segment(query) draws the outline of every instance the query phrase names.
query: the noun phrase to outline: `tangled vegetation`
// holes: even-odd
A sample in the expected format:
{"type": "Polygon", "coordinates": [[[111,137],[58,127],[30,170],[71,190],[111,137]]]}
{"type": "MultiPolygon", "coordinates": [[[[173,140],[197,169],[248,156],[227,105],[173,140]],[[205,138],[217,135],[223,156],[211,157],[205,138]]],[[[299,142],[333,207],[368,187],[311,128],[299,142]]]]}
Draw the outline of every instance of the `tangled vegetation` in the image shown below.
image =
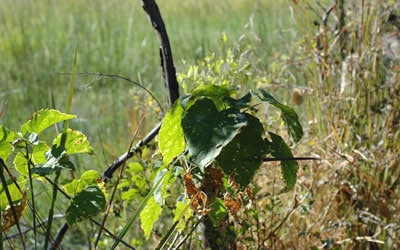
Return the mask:
{"type": "MultiPolygon", "coordinates": [[[[296,26],[289,28],[294,35],[278,48],[265,50],[266,39],[260,19],[263,8],[269,7],[255,0],[244,35],[236,38],[226,31],[218,34],[218,51],[203,53],[206,46],[192,50],[196,60],[187,59],[177,64],[177,79],[184,94],[169,108],[162,91],[151,92],[157,84],[146,85],[140,74],[138,82],[114,74],[94,73],[80,73],[81,47],[76,45],[71,74],[58,73],[57,77],[69,76],[70,81],[67,99],[55,92],[54,97],[67,104],[63,112],[49,106],[34,114],[17,129],[8,128],[15,122],[2,122],[0,136],[2,246],[13,248],[65,248],[81,246],[85,248],[157,249],[322,249],[397,249],[400,235],[399,202],[400,102],[399,53],[400,14],[396,2],[366,1],[361,3],[341,0],[323,3],[291,1],[287,16],[296,26]],[[96,134],[85,120],[72,114],[100,109],[99,124],[106,121],[112,130],[96,134]],[[112,162],[127,149],[120,166],[114,170],[112,162]],[[97,93],[101,97],[105,91],[109,91],[101,101],[94,105],[97,93]],[[84,101],[82,95],[99,90],[84,101]],[[116,88],[112,82],[129,82],[116,88]],[[79,81],[90,82],[80,89],[79,81]],[[91,145],[99,139],[101,147],[91,145]],[[155,131],[159,136],[145,137],[155,131]],[[125,91],[135,86],[140,88],[134,91],[125,91]]],[[[2,100],[0,118],[19,112],[2,100]]],[[[233,1],[231,8],[243,8],[247,3],[233,1]]],[[[171,46],[178,28],[171,24],[171,46]]],[[[0,40],[0,49],[9,48],[6,40],[0,40]]],[[[14,54],[19,55],[21,47],[14,47],[14,54]]],[[[171,18],[167,16],[166,23],[168,31],[171,18]]],[[[187,3],[181,6],[191,12],[187,3]]],[[[13,29],[10,34],[20,34],[13,29]]]]}

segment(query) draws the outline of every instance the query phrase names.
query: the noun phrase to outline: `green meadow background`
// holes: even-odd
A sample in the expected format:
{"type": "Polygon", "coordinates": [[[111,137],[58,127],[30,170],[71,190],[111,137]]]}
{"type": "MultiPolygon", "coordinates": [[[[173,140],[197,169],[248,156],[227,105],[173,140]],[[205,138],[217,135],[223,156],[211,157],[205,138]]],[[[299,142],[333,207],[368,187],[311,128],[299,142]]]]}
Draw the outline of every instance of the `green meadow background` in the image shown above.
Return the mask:
{"type": "MultiPolygon", "coordinates": [[[[154,93],[162,104],[166,103],[165,91],[161,76],[157,37],[141,7],[140,1],[121,1],[115,0],[103,2],[95,1],[14,1],[2,0],[0,11],[0,72],[0,101],[8,104],[1,120],[2,124],[11,129],[16,129],[38,109],[54,107],[63,110],[70,76],[62,73],[71,72],[73,53],[76,45],[79,40],[77,71],[84,73],[95,73],[114,74],[126,77],[140,83],[154,93]]],[[[187,68],[183,63],[192,64],[210,54],[223,55],[228,48],[238,49],[252,44],[257,56],[255,63],[262,69],[268,65],[272,51],[285,50],[294,35],[290,27],[293,23],[286,0],[279,3],[272,1],[190,1],[160,1],[159,5],[166,24],[176,66],[177,72],[186,72],[187,68]],[[226,43],[220,42],[224,33],[229,38],[226,43]]],[[[76,84],[73,112],[78,115],[77,126],[91,137],[91,142],[96,145],[100,135],[108,139],[102,143],[111,148],[118,148],[111,154],[119,154],[128,143],[130,134],[134,131],[139,120],[144,118],[151,121],[160,119],[160,113],[149,108],[148,101],[152,101],[144,91],[126,82],[117,79],[103,78],[97,81],[95,76],[80,76],[76,84]]],[[[143,134],[148,132],[142,129],[143,134]]]]}

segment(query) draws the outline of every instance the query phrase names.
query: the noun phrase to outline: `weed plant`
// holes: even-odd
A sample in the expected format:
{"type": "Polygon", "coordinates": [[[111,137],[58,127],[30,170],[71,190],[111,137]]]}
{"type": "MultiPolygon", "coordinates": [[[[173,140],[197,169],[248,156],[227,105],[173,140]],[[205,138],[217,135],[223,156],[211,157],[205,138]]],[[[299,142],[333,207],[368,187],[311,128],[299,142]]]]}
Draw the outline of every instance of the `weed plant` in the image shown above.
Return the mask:
{"type": "MultiPolygon", "coordinates": [[[[282,3],[237,1],[190,1],[159,2],[166,23],[182,87],[186,90],[194,89],[200,80],[226,81],[242,93],[255,86],[266,89],[290,105],[295,105],[305,129],[305,136],[300,143],[291,145],[296,156],[315,156],[321,160],[300,162],[297,184],[292,192],[280,193],[284,186],[277,163],[267,163],[257,173],[248,202],[230,222],[236,233],[238,246],[258,249],[395,249],[399,247],[397,240],[400,236],[399,201],[400,172],[399,167],[400,115],[398,61],[385,56],[383,36],[397,32],[396,26],[386,21],[396,5],[393,1],[339,1],[333,10],[330,2],[296,1],[282,3]]],[[[70,72],[71,58],[78,39],[79,43],[77,70],[81,72],[118,74],[135,80],[152,91],[161,103],[165,103],[159,65],[158,46],[155,35],[137,1],[114,0],[99,4],[95,2],[14,1],[0,0],[5,7],[0,9],[1,104],[6,107],[1,119],[2,125],[12,128],[18,127],[35,111],[41,108],[64,105],[69,76],[55,72],[70,72]]],[[[139,138],[161,119],[165,106],[159,107],[153,98],[124,80],[96,75],[77,75],[73,112],[80,117],[73,125],[89,136],[89,141],[93,143],[96,156],[91,158],[78,158],[78,173],[87,168],[104,168],[126,149],[130,138],[137,127],[141,127],[139,138]]],[[[121,181],[108,226],[118,232],[152,186],[156,173],[152,170],[160,165],[160,157],[151,145],[127,166],[126,174],[121,181]]],[[[132,227],[127,242],[138,248],[153,248],[172,224],[172,214],[165,209],[152,232],[150,239],[145,239],[140,228],[132,227]]],[[[97,229],[92,223],[74,227],[63,243],[65,247],[87,247],[97,229]]],[[[265,113],[264,126],[281,131],[283,126],[268,107],[262,107],[265,113]]],[[[173,207],[183,188],[175,183],[166,206],[173,207]]],[[[190,231],[191,239],[185,244],[200,248],[200,231],[190,231]]],[[[36,189],[39,199],[50,200],[51,193],[43,188],[36,189]]],[[[113,241],[105,236],[100,243],[100,248],[108,248],[113,241]]],[[[59,202],[55,211],[65,211],[64,202],[59,202]]],[[[38,211],[44,215],[47,207],[38,207],[38,211]]],[[[22,223],[31,226],[29,215],[22,223]]],[[[61,225],[62,220],[55,219],[55,227],[61,225]]]]}

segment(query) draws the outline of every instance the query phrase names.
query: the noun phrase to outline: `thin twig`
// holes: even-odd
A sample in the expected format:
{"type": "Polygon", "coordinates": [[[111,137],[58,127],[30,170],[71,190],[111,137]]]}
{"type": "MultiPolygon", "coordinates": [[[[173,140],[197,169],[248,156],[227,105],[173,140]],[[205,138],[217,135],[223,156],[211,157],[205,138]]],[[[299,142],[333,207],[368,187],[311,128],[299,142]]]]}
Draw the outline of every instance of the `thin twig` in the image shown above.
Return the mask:
{"type": "MultiPolygon", "coordinates": [[[[101,73],[95,73],[79,72],[81,73],[77,73],[77,75],[90,76],[95,76],[95,78],[85,85],[84,84],[83,88],[87,88],[93,84],[94,82],[99,80],[104,77],[109,78],[111,78],[123,80],[132,84],[142,89],[152,97],[159,107],[162,113],[165,113],[161,104],[154,94],[147,88],[138,82],[126,77],[115,74],[101,73]]],[[[55,72],[55,74],[62,75],[68,75],[72,73],[64,72],[55,72]]]]}
{"type": "Polygon", "coordinates": [[[19,219],[16,212],[11,195],[8,188],[7,182],[3,173],[4,172],[3,169],[6,168],[6,165],[3,159],[1,157],[0,159],[0,177],[1,183],[3,186],[4,191],[6,195],[10,208],[12,212],[12,215],[14,219],[16,225],[22,242],[23,247],[25,250],[25,243],[23,239],[22,233],[19,222],[19,219]]]}
{"type": "Polygon", "coordinates": [[[313,160],[322,160],[322,159],[314,157],[286,157],[288,158],[283,157],[271,158],[265,157],[267,158],[263,158],[263,161],[266,162],[272,162],[279,161],[283,162],[290,161],[296,161],[313,160]]]}

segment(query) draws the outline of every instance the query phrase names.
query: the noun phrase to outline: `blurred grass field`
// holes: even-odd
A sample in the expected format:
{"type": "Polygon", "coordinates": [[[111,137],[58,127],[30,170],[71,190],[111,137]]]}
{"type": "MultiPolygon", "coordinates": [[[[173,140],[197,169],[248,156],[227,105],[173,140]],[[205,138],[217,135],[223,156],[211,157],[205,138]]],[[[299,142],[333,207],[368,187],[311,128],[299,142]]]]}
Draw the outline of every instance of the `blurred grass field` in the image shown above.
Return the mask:
{"type": "MultiPolygon", "coordinates": [[[[280,195],[273,193],[282,188],[279,170],[273,163],[260,171],[257,180],[260,186],[258,209],[264,212],[264,229],[285,222],[277,235],[267,235],[270,248],[283,249],[293,247],[308,248],[367,249],[392,249],[399,246],[396,240],[400,235],[399,200],[400,170],[399,166],[400,114],[398,68],[384,64],[379,43],[380,36],[389,29],[385,23],[394,1],[367,1],[364,7],[350,2],[346,11],[351,13],[346,20],[349,36],[354,38],[347,49],[359,57],[344,70],[343,64],[348,58],[344,58],[334,49],[336,43],[334,31],[328,29],[324,30],[314,24],[325,12],[313,1],[295,4],[299,1],[213,1],[212,0],[158,1],[167,28],[178,73],[187,73],[188,65],[195,64],[211,53],[217,58],[226,56],[229,48],[237,58],[247,60],[251,67],[245,88],[263,87],[296,109],[304,126],[305,138],[292,148],[297,156],[318,156],[322,161],[302,162],[295,191],[280,195]],[[344,78],[352,83],[348,93],[341,93],[340,85],[344,78]],[[395,78],[395,83],[386,83],[390,76],[395,78]],[[315,62],[318,54],[321,61],[315,62]]],[[[161,77],[157,37],[138,1],[111,0],[106,2],[90,1],[58,1],[0,0],[0,105],[7,105],[0,121],[6,127],[15,130],[36,110],[54,107],[63,111],[69,79],[68,73],[71,69],[74,49],[79,39],[77,72],[117,74],[135,80],[153,92],[165,107],[165,92],[161,77]]],[[[80,117],[71,126],[87,134],[96,152],[96,157],[81,160],[79,165],[102,170],[126,149],[136,128],[144,120],[140,135],[144,135],[161,117],[161,111],[154,101],[142,90],[124,81],[114,78],[79,75],[75,91],[73,113],[80,117]]],[[[266,124],[280,130],[283,125],[267,119],[266,124]]],[[[328,0],[321,5],[328,6],[328,0]]]]}
{"type": "MultiPolygon", "coordinates": [[[[0,52],[1,56],[0,69],[0,96],[3,103],[7,102],[7,109],[1,120],[4,126],[16,129],[35,111],[53,106],[51,95],[55,101],[54,107],[62,110],[64,106],[69,76],[56,74],[60,72],[67,73],[71,71],[73,52],[79,39],[79,43],[77,68],[78,72],[115,74],[129,78],[142,84],[156,95],[165,104],[165,91],[161,77],[157,37],[138,1],[122,1],[114,0],[103,3],[95,1],[70,1],[61,3],[54,1],[17,1],[1,0],[0,18],[0,52]]],[[[168,31],[178,73],[184,69],[181,62],[193,63],[211,53],[222,56],[226,49],[253,44],[261,67],[267,65],[273,50],[284,49],[287,39],[293,36],[288,32],[283,32],[290,23],[287,8],[271,1],[251,3],[237,0],[220,2],[208,1],[176,1],[160,2],[160,6],[168,31]],[[224,33],[230,38],[226,44],[221,43],[221,38],[224,33]]],[[[143,91],[123,81],[115,79],[100,79],[87,86],[96,76],[78,77],[73,112],[79,116],[80,128],[91,137],[92,144],[97,142],[99,132],[105,137],[120,140],[133,132],[142,115],[153,122],[160,119],[159,112],[149,109],[148,98],[143,91]],[[138,110],[144,113],[139,115],[138,110]]],[[[110,148],[116,147],[115,155],[120,153],[120,143],[127,144],[127,139],[114,143],[110,142],[110,148]]]]}

